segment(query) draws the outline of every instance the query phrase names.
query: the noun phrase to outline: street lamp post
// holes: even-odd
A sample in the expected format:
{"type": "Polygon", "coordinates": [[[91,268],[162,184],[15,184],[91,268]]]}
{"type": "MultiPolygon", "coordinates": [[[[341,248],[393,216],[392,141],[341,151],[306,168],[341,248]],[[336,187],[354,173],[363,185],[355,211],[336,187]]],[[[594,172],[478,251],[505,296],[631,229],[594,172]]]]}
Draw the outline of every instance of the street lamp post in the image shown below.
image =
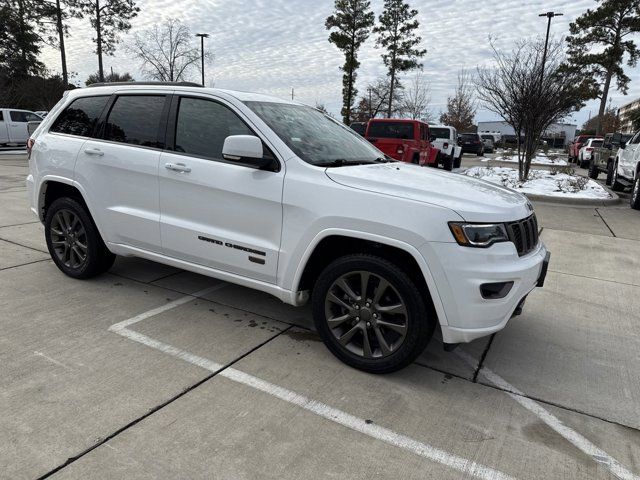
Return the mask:
{"type": "Polygon", "coordinates": [[[548,21],[546,33],[545,42],[542,60],[541,75],[541,86],[543,81],[544,75],[544,71],[548,46],[551,19],[556,16],[562,16],[562,13],[550,12],[539,14],[539,17],[547,17],[548,21]]]}
{"type": "Polygon", "coordinates": [[[200,37],[201,41],[201,63],[202,83],[203,88],[205,86],[205,82],[204,61],[204,38],[208,38],[210,34],[203,33],[199,33],[194,36],[199,37],[200,37]]]}

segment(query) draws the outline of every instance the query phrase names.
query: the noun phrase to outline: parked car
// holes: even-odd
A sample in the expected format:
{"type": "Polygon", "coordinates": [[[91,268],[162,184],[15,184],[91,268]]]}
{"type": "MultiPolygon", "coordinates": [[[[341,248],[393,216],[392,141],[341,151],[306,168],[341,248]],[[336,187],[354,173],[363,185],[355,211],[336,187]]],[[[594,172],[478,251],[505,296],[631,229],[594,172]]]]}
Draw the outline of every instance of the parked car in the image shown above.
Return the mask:
{"type": "Polygon", "coordinates": [[[531,202],[518,192],[472,178],[384,158],[382,152],[345,126],[308,106],[264,95],[174,84],[137,86],[132,82],[69,90],[30,139],[27,190],[33,212],[43,221],[47,246],[55,265],[65,274],[78,280],[92,277],[110,269],[116,255],[137,256],[273,294],[285,303],[300,306],[310,301],[316,329],[331,352],[348,365],[370,372],[391,372],[412,363],[438,329],[447,348],[498,332],[521,309],[528,294],[544,282],[550,255],[538,235],[538,226],[531,202]]]}
{"type": "Polygon", "coordinates": [[[371,119],[368,123],[365,138],[385,154],[397,160],[410,163],[438,167],[438,151],[431,143],[430,130],[428,124],[417,120],[393,119],[371,119]]]}
{"type": "Polygon", "coordinates": [[[494,142],[494,138],[492,135],[486,134],[481,134],[481,138],[483,143],[484,148],[484,152],[489,153],[493,153],[495,148],[494,142]]]}
{"type": "Polygon", "coordinates": [[[367,126],[367,122],[353,122],[350,124],[350,128],[357,132],[360,136],[365,136],[367,126]]]}
{"type": "Polygon", "coordinates": [[[591,156],[591,160],[589,164],[589,177],[596,180],[601,172],[607,175],[606,185],[610,185],[613,171],[612,167],[616,157],[618,150],[622,144],[626,144],[634,134],[628,134],[616,132],[614,133],[607,133],[604,138],[603,145],[594,149],[591,156]]]}
{"type": "Polygon", "coordinates": [[[472,153],[478,156],[482,156],[484,153],[484,145],[482,140],[479,134],[475,133],[463,133],[459,135],[459,144],[462,148],[462,153],[472,153]]]}
{"type": "Polygon", "coordinates": [[[580,149],[578,153],[578,159],[576,163],[581,168],[587,168],[591,161],[594,150],[598,148],[602,147],[604,139],[602,138],[589,138],[583,145],[580,149]]]}
{"type": "Polygon", "coordinates": [[[628,187],[632,187],[631,207],[635,209],[640,209],[640,130],[633,135],[633,137],[625,144],[621,144],[613,162],[611,163],[610,178],[611,189],[615,191],[621,191],[628,187]]]}
{"type": "Polygon", "coordinates": [[[443,165],[444,170],[452,170],[452,168],[459,168],[461,164],[462,152],[461,147],[457,145],[457,132],[454,127],[439,125],[430,125],[429,127],[433,146],[438,149],[438,164],[443,165]]]}
{"type": "Polygon", "coordinates": [[[498,148],[502,146],[502,134],[495,132],[479,132],[483,139],[486,138],[485,135],[492,139],[494,147],[494,148],[498,148]]]}
{"type": "Polygon", "coordinates": [[[31,111],[25,110],[2,108],[0,111],[0,146],[24,146],[27,142],[29,135],[27,125],[29,121],[42,121],[42,118],[31,111]]]}
{"type": "Polygon", "coordinates": [[[577,162],[578,160],[580,150],[589,139],[595,137],[592,135],[578,135],[574,140],[569,146],[568,159],[569,163],[577,162]]]}

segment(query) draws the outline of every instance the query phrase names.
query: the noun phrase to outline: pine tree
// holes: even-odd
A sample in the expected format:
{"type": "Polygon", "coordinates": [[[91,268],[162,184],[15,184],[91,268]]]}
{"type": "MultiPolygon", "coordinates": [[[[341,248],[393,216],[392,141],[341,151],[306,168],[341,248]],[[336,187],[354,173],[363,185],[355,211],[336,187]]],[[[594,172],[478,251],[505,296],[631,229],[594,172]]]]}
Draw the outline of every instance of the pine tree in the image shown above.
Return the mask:
{"type": "Polygon", "coordinates": [[[96,44],[96,53],[98,57],[98,73],[100,81],[104,81],[103,54],[108,55],[113,54],[118,40],[118,34],[129,31],[131,27],[130,20],[136,16],[140,10],[136,5],[135,0],[68,0],[69,5],[90,18],[91,24],[96,33],[94,40],[96,44]]]}
{"type": "Polygon", "coordinates": [[[574,22],[570,24],[570,36],[567,37],[569,62],[572,68],[577,69],[584,75],[593,79],[598,84],[596,97],[600,99],[597,129],[597,135],[602,132],[602,121],[612,81],[615,80],[617,89],[626,95],[630,78],[624,73],[623,62],[626,55],[627,66],[635,66],[640,55],[635,43],[629,36],[640,31],[640,0],[603,0],[596,10],[588,10],[574,22]]]}
{"type": "Polygon", "coordinates": [[[30,75],[36,75],[44,72],[44,65],[37,59],[40,52],[40,39],[27,15],[29,4],[23,0],[12,0],[4,2],[0,7],[0,70],[8,77],[14,80],[23,79],[30,75]]]}
{"type": "Polygon", "coordinates": [[[415,18],[419,11],[411,9],[409,5],[401,0],[385,0],[383,12],[379,16],[379,24],[372,30],[379,35],[376,41],[376,46],[384,48],[385,52],[382,56],[383,61],[388,70],[388,75],[390,79],[390,93],[386,116],[391,117],[393,110],[394,91],[396,87],[398,73],[404,72],[423,67],[417,60],[426,54],[426,49],[415,48],[420,44],[422,38],[415,33],[419,26],[419,22],[415,18]]]}
{"type": "Polygon", "coordinates": [[[365,0],[335,0],[334,11],[326,20],[325,25],[328,30],[332,30],[329,36],[329,42],[335,44],[337,48],[344,52],[345,62],[341,69],[343,73],[343,101],[342,114],[344,123],[348,125],[351,121],[353,106],[357,93],[355,83],[357,76],[356,72],[360,64],[357,58],[358,51],[369,36],[374,23],[375,15],[370,9],[370,2],[365,0]]]}

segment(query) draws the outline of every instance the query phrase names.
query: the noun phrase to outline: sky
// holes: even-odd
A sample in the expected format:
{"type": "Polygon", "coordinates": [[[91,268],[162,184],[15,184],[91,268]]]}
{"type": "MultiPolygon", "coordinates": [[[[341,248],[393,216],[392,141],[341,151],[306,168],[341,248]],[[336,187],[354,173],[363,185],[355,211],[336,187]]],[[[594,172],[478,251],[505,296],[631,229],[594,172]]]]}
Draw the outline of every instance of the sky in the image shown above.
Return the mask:
{"type": "MultiPolygon", "coordinates": [[[[211,37],[204,41],[215,57],[205,68],[206,84],[221,88],[258,92],[289,98],[293,87],[295,100],[312,105],[322,104],[338,118],[341,106],[342,72],[338,69],[344,62],[343,54],[329,41],[324,21],[333,11],[333,0],[139,0],[140,14],[133,19],[130,33],[121,36],[115,55],[104,57],[105,71],[130,72],[136,80],[144,80],[138,63],[130,58],[124,48],[135,32],[145,30],[169,18],[178,18],[195,33],[209,33],[211,37]]],[[[421,47],[428,50],[422,61],[424,75],[431,86],[431,110],[437,115],[446,108],[446,100],[456,86],[458,73],[462,68],[474,72],[477,67],[491,65],[490,36],[500,50],[510,50],[519,39],[545,36],[547,18],[537,17],[540,12],[553,11],[565,14],[552,20],[551,37],[559,40],[568,34],[569,24],[588,8],[597,8],[595,0],[536,0],[530,1],[504,0],[407,0],[419,12],[421,47]]],[[[97,60],[89,18],[69,21],[71,36],[66,39],[68,70],[77,73],[72,82],[82,86],[89,74],[97,71],[97,60]]],[[[360,67],[356,86],[363,95],[368,85],[386,72],[372,34],[359,52],[360,67]]],[[[625,67],[631,79],[628,96],[614,90],[610,94],[613,106],[620,106],[640,96],[640,67],[625,67]]],[[[564,120],[581,126],[591,115],[597,114],[599,101],[591,101],[581,111],[564,120]]],[[[60,72],[60,52],[47,47],[42,53],[42,59],[50,70],[60,72]]],[[[480,106],[475,121],[498,120],[497,116],[480,106]]],[[[371,0],[376,17],[382,12],[383,0],[371,0]]],[[[415,72],[404,74],[405,84],[409,83],[415,72]]],[[[197,71],[191,80],[199,82],[200,78],[197,71]]],[[[200,40],[194,37],[194,46],[200,40]]]]}

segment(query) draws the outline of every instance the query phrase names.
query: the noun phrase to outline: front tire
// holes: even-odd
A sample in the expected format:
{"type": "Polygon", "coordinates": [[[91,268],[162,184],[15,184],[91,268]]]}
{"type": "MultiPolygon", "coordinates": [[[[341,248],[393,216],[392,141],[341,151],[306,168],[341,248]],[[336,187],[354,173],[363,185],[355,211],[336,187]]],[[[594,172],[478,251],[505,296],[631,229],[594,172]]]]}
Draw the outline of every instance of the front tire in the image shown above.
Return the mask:
{"type": "Polygon", "coordinates": [[[353,367],[371,373],[389,373],[407,366],[423,351],[433,334],[435,326],[435,320],[427,308],[423,295],[408,275],[396,265],[380,257],[363,254],[355,254],[339,258],[328,265],[320,275],[313,289],[312,304],[315,326],[328,349],[340,360],[353,367]]]}
{"type": "Polygon", "coordinates": [[[460,153],[460,155],[456,158],[454,160],[453,164],[453,168],[460,168],[461,166],[462,157],[462,153],[460,153]]]}
{"type": "Polygon", "coordinates": [[[632,194],[630,202],[631,208],[636,210],[640,210],[640,172],[637,172],[635,180],[633,186],[632,194]]]}
{"type": "Polygon", "coordinates": [[[64,197],[55,200],[47,210],[45,220],[45,234],[47,246],[52,259],[58,268],[68,276],[78,279],[85,279],[93,277],[106,271],[112,266],[116,256],[107,249],[94,223],[86,209],[82,204],[73,198],[64,197]]]}
{"type": "Polygon", "coordinates": [[[443,169],[448,171],[452,171],[454,164],[453,154],[451,155],[446,157],[444,161],[443,162],[443,169]]]}

